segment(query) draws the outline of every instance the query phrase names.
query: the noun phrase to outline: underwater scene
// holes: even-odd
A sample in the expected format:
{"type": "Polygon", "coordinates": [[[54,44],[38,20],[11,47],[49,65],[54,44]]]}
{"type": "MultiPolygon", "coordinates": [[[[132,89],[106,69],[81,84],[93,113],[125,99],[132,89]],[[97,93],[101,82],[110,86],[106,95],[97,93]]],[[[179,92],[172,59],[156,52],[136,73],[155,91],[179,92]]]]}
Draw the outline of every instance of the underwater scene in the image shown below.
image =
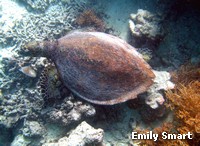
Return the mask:
{"type": "Polygon", "coordinates": [[[200,3],[196,0],[0,0],[0,146],[200,146],[200,141],[200,9],[200,3]]]}

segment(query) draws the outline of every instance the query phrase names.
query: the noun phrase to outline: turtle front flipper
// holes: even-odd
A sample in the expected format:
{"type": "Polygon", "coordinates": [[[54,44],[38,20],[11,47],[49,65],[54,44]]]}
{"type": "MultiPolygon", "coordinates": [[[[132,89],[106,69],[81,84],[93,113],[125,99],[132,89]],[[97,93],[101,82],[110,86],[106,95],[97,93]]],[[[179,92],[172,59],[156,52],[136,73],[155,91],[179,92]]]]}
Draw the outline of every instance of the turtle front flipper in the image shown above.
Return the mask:
{"type": "MultiPolygon", "coordinates": [[[[50,65],[46,67],[45,67],[42,72],[40,77],[38,85],[39,89],[40,92],[43,98],[45,103],[49,104],[53,104],[56,100],[61,99],[64,93],[63,92],[63,88],[65,88],[59,78],[59,75],[55,66],[54,65],[50,65]]],[[[65,90],[67,90],[66,88],[65,90]]]]}

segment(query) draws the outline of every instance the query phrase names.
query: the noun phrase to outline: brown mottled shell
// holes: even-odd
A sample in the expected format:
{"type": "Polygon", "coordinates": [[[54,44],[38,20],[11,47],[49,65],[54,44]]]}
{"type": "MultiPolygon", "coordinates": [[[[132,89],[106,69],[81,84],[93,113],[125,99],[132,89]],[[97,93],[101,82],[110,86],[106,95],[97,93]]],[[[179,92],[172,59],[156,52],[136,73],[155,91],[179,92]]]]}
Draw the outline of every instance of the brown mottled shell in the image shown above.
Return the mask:
{"type": "Polygon", "coordinates": [[[44,42],[38,46],[43,47],[43,54],[45,54],[52,59],[56,66],[62,80],[65,85],[74,93],[80,97],[90,102],[97,104],[111,105],[127,101],[127,100],[136,98],[138,94],[139,94],[147,90],[148,88],[153,82],[154,75],[149,65],[144,61],[139,53],[131,46],[120,38],[107,34],[99,32],[73,32],[59,39],[55,42],[44,42]]]}

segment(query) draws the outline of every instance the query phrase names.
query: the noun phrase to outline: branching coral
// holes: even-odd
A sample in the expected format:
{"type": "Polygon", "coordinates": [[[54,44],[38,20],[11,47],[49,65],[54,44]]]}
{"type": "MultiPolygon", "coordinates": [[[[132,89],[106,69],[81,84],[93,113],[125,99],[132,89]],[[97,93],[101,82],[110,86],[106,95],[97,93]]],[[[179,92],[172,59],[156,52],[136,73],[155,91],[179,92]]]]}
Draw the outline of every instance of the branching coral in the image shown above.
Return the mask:
{"type": "Polygon", "coordinates": [[[191,82],[192,81],[196,80],[200,81],[200,69],[199,65],[193,65],[189,63],[186,64],[180,67],[178,71],[171,73],[172,78],[173,82],[186,85],[187,84],[191,82]]]}
{"type": "Polygon", "coordinates": [[[183,66],[177,71],[175,78],[177,84],[175,89],[173,90],[169,90],[166,92],[166,96],[168,100],[167,106],[172,110],[174,111],[175,117],[175,122],[179,123],[176,126],[176,128],[178,132],[182,134],[185,133],[189,132],[193,133],[193,139],[187,141],[189,145],[198,145],[200,142],[200,68],[199,66],[195,66],[191,64],[187,64],[183,66]]]}
{"type": "Polygon", "coordinates": [[[190,143],[193,145],[197,145],[200,141],[200,83],[199,81],[195,81],[193,82],[192,82],[187,85],[180,84],[178,85],[177,86],[174,91],[170,91],[170,90],[166,92],[167,97],[169,101],[168,102],[167,106],[175,112],[175,117],[178,118],[174,120],[176,120],[178,124],[177,127],[177,131],[182,134],[184,133],[191,132],[193,133],[193,139],[188,141],[188,143],[190,143]]]}
{"type": "Polygon", "coordinates": [[[94,11],[95,10],[88,9],[84,11],[76,18],[76,23],[81,26],[91,26],[96,27],[94,28],[100,31],[104,31],[105,29],[105,25],[102,19],[98,16],[97,15],[94,11]]]}

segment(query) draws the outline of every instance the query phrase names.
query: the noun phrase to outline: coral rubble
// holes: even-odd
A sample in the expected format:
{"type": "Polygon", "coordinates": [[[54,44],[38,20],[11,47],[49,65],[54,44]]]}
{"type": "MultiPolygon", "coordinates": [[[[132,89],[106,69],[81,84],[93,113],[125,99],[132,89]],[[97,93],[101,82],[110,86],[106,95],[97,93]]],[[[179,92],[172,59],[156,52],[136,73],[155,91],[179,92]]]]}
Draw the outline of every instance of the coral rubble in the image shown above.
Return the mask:
{"type": "Polygon", "coordinates": [[[147,10],[139,9],[136,14],[131,14],[130,16],[129,25],[131,33],[134,37],[135,40],[138,39],[136,42],[138,44],[144,43],[143,40],[156,41],[161,39],[162,36],[163,38],[164,33],[160,24],[161,20],[157,15],[153,14],[147,10]]]}
{"type": "Polygon", "coordinates": [[[72,131],[68,137],[64,137],[60,139],[59,139],[57,143],[46,143],[42,145],[45,146],[60,146],[58,145],[63,146],[61,145],[70,146],[82,146],[93,145],[95,146],[101,144],[103,140],[103,135],[104,133],[102,129],[95,129],[89,125],[89,124],[84,121],[73,130],[72,131]]]}
{"type": "Polygon", "coordinates": [[[44,125],[43,125],[36,121],[25,121],[25,123],[23,129],[23,135],[26,137],[40,137],[44,135],[46,131],[45,132],[45,128],[44,125]]]}
{"type": "Polygon", "coordinates": [[[72,96],[68,96],[70,97],[65,97],[63,100],[57,101],[57,104],[55,104],[42,110],[41,113],[42,117],[44,118],[46,122],[51,123],[56,123],[64,126],[75,125],[80,121],[81,121],[90,117],[92,117],[94,116],[96,112],[93,106],[84,102],[78,101],[72,96]]]}

